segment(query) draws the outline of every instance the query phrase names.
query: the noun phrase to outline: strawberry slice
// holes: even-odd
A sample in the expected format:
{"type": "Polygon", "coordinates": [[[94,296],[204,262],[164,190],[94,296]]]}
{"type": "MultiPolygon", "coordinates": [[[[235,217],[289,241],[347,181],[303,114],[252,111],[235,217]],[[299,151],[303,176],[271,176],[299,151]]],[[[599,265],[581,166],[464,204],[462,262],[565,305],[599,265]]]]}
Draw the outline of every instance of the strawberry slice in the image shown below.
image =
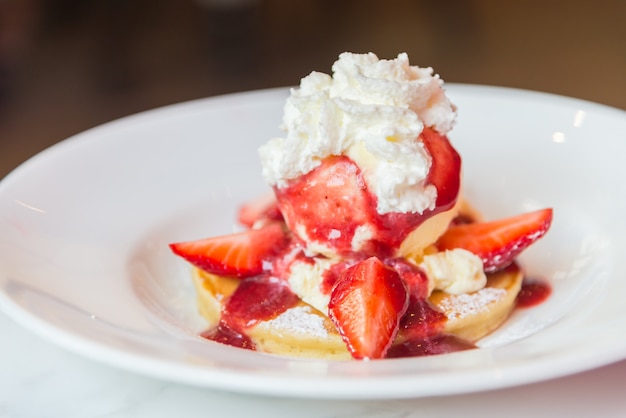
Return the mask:
{"type": "Polygon", "coordinates": [[[359,226],[369,226],[375,230],[376,203],[372,195],[368,192],[360,170],[356,164],[346,156],[325,158],[320,165],[305,175],[291,181],[288,187],[275,190],[281,210],[290,229],[303,240],[324,244],[340,254],[352,253],[352,240],[359,226]]]}
{"type": "Polygon", "coordinates": [[[433,185],[437,188],[437,196],[436,205],[439,210],[444,209],[448,209],[453,206],[456,201],[460,187],[460,180],[461,158],[457,152],[452,146],[446,136],[440,134],[434,130],[429,128],[425,128],[420,135],[421,140],[431,156],[432,160],[431,167],[428,175],[427,182],[433,185]]]}
{"type": "Polygon", "coordinates": [[[259,229],[251,229],[243,232],[203,239],[194,241],[169,244],[172,251],[199,268],[213,274],[230,277],[244,278],[260,274],[263,270],[263,262],[275,254],[287,244],[287,238],[280,223],[271,223],[259,229]]]}
{"type": "Polygon", "coordinates": [[[465,249],[477,255],[482,259],[485,272],[493,272],[508,266],[518,254],[544,235],[550,227],[553,213],[552,208],[548,208],[504,219],[487,222],[481,222],[453,225],[440,237],[436,245],[441,250],[460,248],[465,249]]]}
{"type": "MultiPolygon", "coordinates": [[[[408,340],[424,340],[440,333],[443,329],[447,320],[446,316],[429,302],[428,297],[430,293],[428,277],[422,269],[403,258],[393,258],[385,261],[385,263],[396,271],[406,286],[408,294],[408,302],[407,309],[401,320],[399,325],[398,340],[405,342],[408,340]]],[[[390,351],[389,356],[393,355],[390,351]]],[[[394,350],[393,345],[391,350],[394,350]]]]}
{"type": "Polygon", "coordinates": [[[262,221],[270,222],[273,221],[282,221],[283,219],[282,214],[279,209],[274,193],[270,192],[245,203],[239,208],[238,215],[238,220],[243,226],[252,227],[256,223],[262,221]]]}
{"type": "Polygon", "coordinates": [[[407,308],[408,300],[407,290],[398,273],[386,266],[377,257],[370,257],[347,269],[334,286],[329,303],[329,316],[338,329],[352,356],[357,359],[375,359],[384,358],[398,331],[400,320],[407,308]]]}
{"type": "Polygon", "coordinates": [[[420,299],[428,298],[429,294],[429,282],[426,273],[420,268],[404,258],[392,258],[385,260],[385,264],[395,270],[399,275],[404,283],[410,296],[420,299]]]}

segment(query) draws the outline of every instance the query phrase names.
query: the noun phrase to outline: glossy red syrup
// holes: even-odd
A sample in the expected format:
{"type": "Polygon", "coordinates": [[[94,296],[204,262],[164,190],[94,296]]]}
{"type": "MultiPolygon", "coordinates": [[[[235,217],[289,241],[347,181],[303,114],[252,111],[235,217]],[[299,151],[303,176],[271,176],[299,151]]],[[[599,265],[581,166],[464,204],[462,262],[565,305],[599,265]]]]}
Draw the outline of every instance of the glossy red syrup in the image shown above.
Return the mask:
{"type": "Polygon", "coordinates": [[[239,348],[253,350],[257,349],[252,340],[244,334],[242,334],[234,330],[224,323],[220,323],[216,328],[203,332],[200,336],[207,339],[227,345],[239,348]]]}
{"type": "Polygon", "coordinates": [[[406,313],[403,317],[400,323],[399,335],[404,339],[409,340],[420,340],[427,339],[440,334],[447,320],[447,316],[438,310],[426,299],[411,296],[409,299],[409,305],[406,313]]]}
{"type": "Polygon", "coordinates": [[[236,330],[244,330],[261,321],[271,320],[296,304],[300,300],[290,289],[287,283],[279,279],[266,275],[244,279],[227,301],[222,312],[222,321],[236,330]]]}
{"type": "Polygon", "coordinates": [[[549,284],[536,280],[526,280],[525,278],[520,291],[518,294],[516,302],[516,307],[521,308],[526,308],[533,307],[542,303],[551,295],[552,290],[549,284]]]}
{"type": "Polygon", "coordinates": [[[428,296],[428,286],[429,282],[425,272],[413,264],[402,258],[392,258],[386,260],[386,264],[398,273],[407,287],[408,294],[414,298],[423,299],[428,296]]]}
{"type": "Polygon", "coordinates": [[[355,258],[354,260],[348,260],[341,262],[339,262],[333,265],[323,273],[322,281],[320,285],[320,289],[322,293],[326,295],[330,295],[335,284],[339,278],[340,278],[344,271],[357,262],[359,259],[355,258]]]}
{"type": "Polygon", "coordinates": [[[244,279],[230,297],[224,306],[219,324],[216,329],[202,334],[202,337],[218,342],[238,347],[255,350],[254,344],[245,334],[246,330],[261,321],[271,320],[298,303],[299,299],[284,281],[267,275],[263,275],[244,279]]]}
{"type": "Polygon", "coordinates": [[[419,339],[412,339],[392,346],[387,353],[387,358],[418,357],[444,354],[477,348],[475,345],[452,335],[438,335],[429,338],[419,339]]]}
{"type": "Polygon", "coordinates": [[[394,344],[387,353],[387,358],[411,357],[417,357],[450,353],[477,348],[474,344],[452,335],[441,334],[448,317],[437,309],[426,299],[411,296],[409,302],[409,307],[400,324],[399,336],[402,342],[394,344]]]}

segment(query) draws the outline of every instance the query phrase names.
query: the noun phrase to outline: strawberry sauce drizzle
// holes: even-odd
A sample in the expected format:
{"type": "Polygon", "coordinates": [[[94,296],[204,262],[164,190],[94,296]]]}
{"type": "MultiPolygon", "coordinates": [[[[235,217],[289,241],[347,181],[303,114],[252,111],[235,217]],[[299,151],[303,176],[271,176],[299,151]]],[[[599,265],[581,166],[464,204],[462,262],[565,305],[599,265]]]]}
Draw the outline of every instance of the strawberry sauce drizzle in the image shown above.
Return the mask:
{"type": "Polygon", "coordinates": [[[326,295],[330,295],[334,286],[345,270],[358,261],[356,258],[353,260],[347,260],[334,264],[323,273],[322,281],[320,284],[320,289],[322,293],[326,295]]]}
{"type": "Polygon", "coordinates": [[[387,353],[387,358],[417,357],[444,354],[477,348],[475,345],[452,335],[438,335],[433,337],[421,339],[412,339],[392,346],[387,353]]]}
{"type": "Polygon", "coordinates": [[[552,290],[549,284],[542,281],[525,279],[516,300],[516,307],[521,308],[527,308],[536,306],[544,302],[551,294],[552,290]]]}
{"type": "Polygon", "coordinates": [[[256,350],[256,347],[253,341],[247,336],[234,330],[221,321],[220,324],[215,328],[204,332],[199,335],[203,338],[234,347],[252,350],[256,350]]]}
{"type": "Polygon", "coordinates": [[[391,346],[385,357],[389,358],[416,357],[443,354],[477,348],[474,344],[452,335],[442,334],[447,319],[445,315],[437,309],[425,298],[412,295],[409,300],[409,306],[400,324],[398,341],[391,346]]]}
{"type": "Polygon", "coordinates": [[[399,332],[402,338],[408,341],[414,340],[421,341],[439,335],[443,329],[447,320],[446,315],[436,309],[427,299],[411,296],[409,300],[409,306],[406,313],[400,323],[400,328],[399,332]]]}
{"type": "Polygon", "coordinates": [[[246,334],[246,330],[259,322],[273,319],[298,303],[299,299],[290,289],[285,281],[266,275],[261,275],[242,280],[240,284],[223,307],[220,322],[216,328],[201,334],[202,337],[225,344],[237,347],[255,350],[255,345],[246,334]]]}
{"type": "Polygon", "coordinates": [[[274,318],[295,305],[300,300],[290,289],[287,283],[279,279],[266,275],[248,278],[242,281],[226,303],[222,312],[222,321],[237,331],[243,331],[261,321],[266,321],[274,318]]]}

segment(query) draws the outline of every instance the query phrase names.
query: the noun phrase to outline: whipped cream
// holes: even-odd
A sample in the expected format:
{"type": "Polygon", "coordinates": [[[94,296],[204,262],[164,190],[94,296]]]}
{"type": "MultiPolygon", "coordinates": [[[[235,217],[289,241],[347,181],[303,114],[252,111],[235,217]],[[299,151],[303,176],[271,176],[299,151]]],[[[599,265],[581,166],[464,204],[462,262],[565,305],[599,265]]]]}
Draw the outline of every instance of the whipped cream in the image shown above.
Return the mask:
{"type": "Polygon", "coordinates": [[[284,108],[283,127],[287,136],[272,139],[259,149],[265,179],[271,186],[284,187],[288,181],[307,173],[319,165],[321,160],[332,155],[347,155],[360,167],[370,191],[378,198],[377,211],[382,214],[391,212],[420,213],[435,206],[437,190],[426,182],[432,158],[421,142],[416,140],[425,127],[430,127],[445,135],[454,125],[457,110],[444,94],[442,81],[431,69],[411,66],[407,54],[402,53],[392,60],[382,60],[372,53],[364,54],[342,53],[332,67],[333,76],[318,72],[313,72],[301,80],[300,87],[292,90],[284,108]]]}
{"type": "Polygon", "coordinates": [[[487,279],[484,272],[482,260],[474,254],[464,249],[453,249],[424,256],[419,266],[424,270],[429,280],[429,294],[435,289],[443,291],[450,294],[461,294],[475,292],[485,287],[487,279]]]}
{"type": "Polygon", "coordinates": [[[328,315],[328,306],[330,299],[330,295],[323,294],[321,290],[321,284],[323,280],[324,272],[330,268],[336,261],[331,259],[319,258],[314,258],[313,263],[300,261],[294,262],[291,266],[288,282],[292,291],[302,300],[312,306],[325,315],[328,315]]]}

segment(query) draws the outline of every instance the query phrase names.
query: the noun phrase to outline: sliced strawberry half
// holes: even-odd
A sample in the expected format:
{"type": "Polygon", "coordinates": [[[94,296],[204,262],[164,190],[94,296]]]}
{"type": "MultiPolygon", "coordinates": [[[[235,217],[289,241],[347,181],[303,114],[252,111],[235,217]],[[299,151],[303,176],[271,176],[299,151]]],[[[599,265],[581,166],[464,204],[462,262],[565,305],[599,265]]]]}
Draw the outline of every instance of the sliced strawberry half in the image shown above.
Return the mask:
{"type": "Polygon", "coordinates": [[[429,292],[429,281],[425,272],[420,268],[404,258],[392,258],[385,260],[385,264],[395,270],[399,275],[406,286],[410,296],[420,299],[428,298],[429,292]]]}
{"type": "Polygon", "coordinates": [[[461,158],[458,153],[450,143],[447,137],[429,128],[425,128],[420,136],[421,140],[431,156],[432,161],[430,170],[428,175],[427,182],[433,185],[437,188],[437,194],[436,207],[440,210],[446,210],[453,206],[456,201],[460,187],[461,158]]]}
{"type": "Polygon", "coordinates": [[[401,319],[399,327],[398,339],[402,341],[424,339],[439,334],[442,330],[447,320],[446,315],[441,312],[428,301],[428,297],[430,293],[428,277],[422,269],[403,258],[393,258],[385,261],[387,265],[393,268],[399,275],[406,286],[409,297],[406,313],[401,319]]]}
{"type": "Polygon", "coordinates": [[[194,241],[169,244],[172,251],[197,267],[210,273],[225,276],[242,278],[257,275],[263,271],[263,262],[282,249],[287,244],[287,238],[280,223],[271,223],[259,229],[251,229],[243,232],[203,239],[194,241]]]}
{"type": "Polygon", "coordinates": [[[548,208],[503,219],[487,222],[453,225],[440,237],[436,245],[441,250],[460,248],[470,251],[481,258],[486,272],[494,272],[507,266],[514,260],[516,256],[546,233],[551,225],[553,212],[551,208],[548,208]]]}
{"type": "Polygon", "coordinates": [[[279,209],[274,193],[270,192],[245,203],[239,208],[238,215],[238,221],[244,226],[251,227],[260,221],[265,221],[269,222],[274,221],[282,221],[283,219],[282,214],[279,209]]]}
{"type": "Polygon", "coordinates": [[[431,166],[425,182],[435,187],[437,191],[437,195],[434,208],[426,210],[422,213],[388,213],[381,216],[385,229],[381,234],[382,240],[395,248],[402,243],[408,234],[415,230],[419,225],[431,217],[440,213],[452,209],[456,203],[459,194],[461,179],[461,158],[446,136],[441,134],[430,128],[424,128],[419,138],[431,157],[431,166]]]}
{"type": "Polygon", "coordinates": [[[325,158],[320,165],[308,173],[291,181],[287,187],[275,189],[281,210],[290,229],[304,241],[322,243],[341,255],[352,252],[352,242],[355,232],[359,226],[370,226],[375,230],[376,202],[368,191],[360,169],[352,160],[343,156],[325,158]]]}
{"type": "Polygon", "coordinates": [[[358,263],[346,270],[336,283],[331,294],[329,305],[329,316],[336,326],[353,357],[357,359],[375,359],[384,358],[398,331],[400,320],[407,308],[408,300],[407,290],[398,273],[386,266],[377,257],[371,257],[358,263]]]}

